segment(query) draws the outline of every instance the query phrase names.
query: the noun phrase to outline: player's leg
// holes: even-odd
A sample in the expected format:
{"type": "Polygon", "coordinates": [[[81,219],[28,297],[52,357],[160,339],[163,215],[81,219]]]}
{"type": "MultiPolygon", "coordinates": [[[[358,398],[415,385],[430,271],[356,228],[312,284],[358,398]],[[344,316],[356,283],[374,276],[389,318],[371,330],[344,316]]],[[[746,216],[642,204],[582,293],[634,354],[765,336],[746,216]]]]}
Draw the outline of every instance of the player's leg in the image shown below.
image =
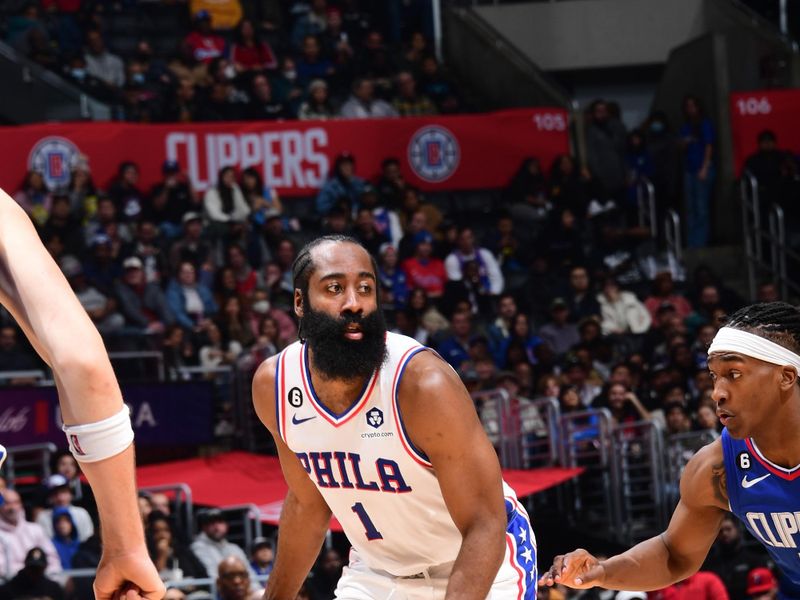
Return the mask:
{"type": "Polygon", "coordinates": [[[351,549],[349,563],[345,567],[335,590],[334,596],[336,600],[385,600],[391,597],[394,600],[406,600],[393,594],[395,585],[392,577],[387,574],[374,571],[361,561],[356,551],[351,549]]]}
{"type": "Polygon", "coordinates": [[[509,517],[506,539],[506,550],[503,562],[496,577],[487,600],[506,600],[510,599],[525,600],[532,600],[536,598],[537,581],[536,542],[529,518],[524,508],[514,498],[507,498],[506,501],[509,517]]]}

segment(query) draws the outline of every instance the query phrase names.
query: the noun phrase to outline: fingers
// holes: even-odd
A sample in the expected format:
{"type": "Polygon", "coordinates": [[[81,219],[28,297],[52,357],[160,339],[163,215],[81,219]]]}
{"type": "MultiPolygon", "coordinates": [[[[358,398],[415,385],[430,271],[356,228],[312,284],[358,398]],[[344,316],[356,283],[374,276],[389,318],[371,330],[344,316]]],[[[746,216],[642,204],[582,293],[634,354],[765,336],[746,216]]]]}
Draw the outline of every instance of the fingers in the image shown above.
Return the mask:
{"type": "Polygon", "coordinates": [[[575,577],[575,583],[582,586],[591,587],[597,582],[601,581],[602,577],[604,573],[603,568],[600,564],[597,564],[583,571],[584,572],[575,577]]]}
{"type": "Polygon", "coordinates": [[[555,558],[552,566],[539,580],[540,585],[551,586],[557,583],[563,584],[569,587],[580,589],[592,586],[592,582],[599,580],[603,574],[603,570],[595,558],[585,550],[579,549],[564,555],[560,555],[555,558]]]}
{"type": "Polygon", "coordinates": [[[559,555],[554,558],[552,566],[540,577],[539,582],[540,585],[552,586],[557,582],[557,578],[560,574],[563,567],[564,555],[559,555]]]}

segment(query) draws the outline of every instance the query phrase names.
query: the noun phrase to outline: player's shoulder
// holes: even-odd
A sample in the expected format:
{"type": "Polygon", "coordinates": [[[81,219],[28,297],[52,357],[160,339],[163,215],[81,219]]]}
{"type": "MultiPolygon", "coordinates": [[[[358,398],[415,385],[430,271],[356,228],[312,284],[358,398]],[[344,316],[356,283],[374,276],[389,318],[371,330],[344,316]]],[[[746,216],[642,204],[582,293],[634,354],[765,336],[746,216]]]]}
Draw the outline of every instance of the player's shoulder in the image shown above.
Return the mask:
{"type": "Polygon", "coordinates": [[[280,355],[279,353],[268,358],[261,363],[254,374],[252,384],[252,399],[255,411],[266,427],[272,432],[277,426],[274,406],[276,401],[275,392],[276,369],[280,355]]]}
{"type": "Polygon", "coordinates": [[[728,498],[724,455],[722,442],[720,438],[700,449],[689,461],[681,478],[681,496],[684,501],[691,504],[715,506],[724,510],[728,510],[728,498]]]}

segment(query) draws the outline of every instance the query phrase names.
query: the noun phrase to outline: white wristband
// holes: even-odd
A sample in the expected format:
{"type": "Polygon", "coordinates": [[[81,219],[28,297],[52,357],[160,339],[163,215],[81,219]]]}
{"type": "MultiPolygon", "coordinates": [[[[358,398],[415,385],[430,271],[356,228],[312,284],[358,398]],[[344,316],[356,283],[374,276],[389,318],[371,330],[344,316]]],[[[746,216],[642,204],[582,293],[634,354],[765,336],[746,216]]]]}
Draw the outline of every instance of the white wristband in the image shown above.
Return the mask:
{"type": "Polygon", "coordinates": [[[113,416],[98,422],[83,425],[63,426],[63,430],[66,435],[70,450],[77,461],[82,462],[96,462],[116,455],[122,452],[130,446],[134,438],[128,407],[124,404],[122,410],[113,416]]]}

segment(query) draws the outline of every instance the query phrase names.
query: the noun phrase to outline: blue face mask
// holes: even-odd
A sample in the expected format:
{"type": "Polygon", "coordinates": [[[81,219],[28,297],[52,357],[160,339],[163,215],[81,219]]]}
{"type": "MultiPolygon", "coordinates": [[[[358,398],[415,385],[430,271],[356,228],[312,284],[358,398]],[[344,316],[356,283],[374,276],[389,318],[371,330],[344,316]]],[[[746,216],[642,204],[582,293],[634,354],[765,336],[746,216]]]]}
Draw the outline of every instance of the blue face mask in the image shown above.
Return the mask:
{"type": "Polygon", "coordinates": [[[76,79],[80,81],[84,80],[87,74],[86,70],[82,68],[73,68],[70,72],[71,76],[76,79]]]}
{"type": "Polygon", "coordinates": [[[132,83],[139,85],[141,85],[145,83],[145,75],[142,73],[140,73],[136,72],[138,73],[133,73],[131,76],[132,83]]]}
{"type": "Polygon", "coordinates": [[[650,131],[653,133],[660,133],[664,131],[665,127],[664,123],[660,121],[653,121],[650,125],[650,131]]]}

